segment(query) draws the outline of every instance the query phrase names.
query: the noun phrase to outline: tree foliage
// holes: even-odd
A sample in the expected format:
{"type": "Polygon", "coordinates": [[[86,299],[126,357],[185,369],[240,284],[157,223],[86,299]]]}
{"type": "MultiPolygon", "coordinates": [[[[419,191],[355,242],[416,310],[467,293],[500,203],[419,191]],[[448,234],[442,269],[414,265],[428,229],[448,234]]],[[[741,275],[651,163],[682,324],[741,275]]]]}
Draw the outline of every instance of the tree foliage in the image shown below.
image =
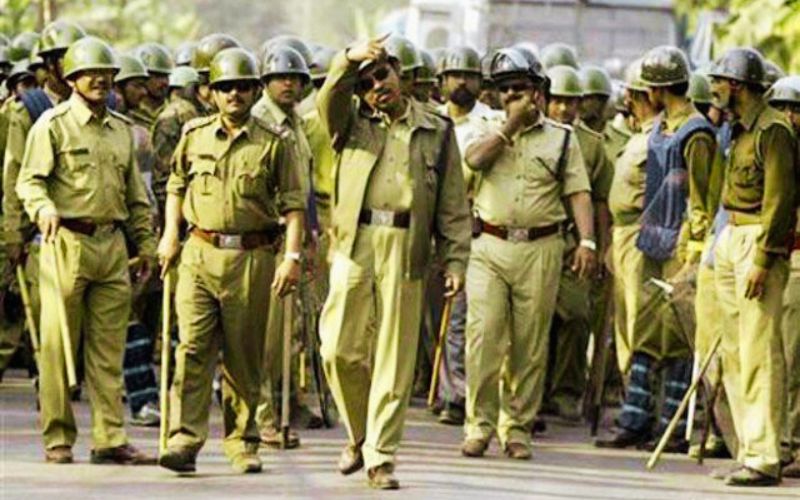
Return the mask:
{"type": "Polygon", "coordinates": [[[677,0],[676,4],[679,11],[694,19],[704,9],[726,9],[729,15],[726,21],[718,25],[715,30],[715,55],[719,55],[726,49],[737,46],[751,46],[757,48],[768,58],[790,72],[796,73],[800,72],[800,0],[677,0]]]}

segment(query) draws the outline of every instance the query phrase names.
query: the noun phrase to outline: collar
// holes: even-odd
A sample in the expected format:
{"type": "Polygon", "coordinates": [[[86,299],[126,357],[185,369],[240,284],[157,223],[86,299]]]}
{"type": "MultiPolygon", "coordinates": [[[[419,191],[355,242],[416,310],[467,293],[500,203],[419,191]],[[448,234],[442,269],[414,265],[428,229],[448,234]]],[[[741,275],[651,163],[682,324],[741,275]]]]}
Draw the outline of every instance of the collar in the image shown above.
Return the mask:
{"type": "Polygon", "coordinates": [[[693,105],[687,100],[673,116],[667,116],[666,112],[663,113],[665,128],[670,132],[674,132],[692,116],[695,111],[693,105]]]}
{"type": "MultiPolygon", "coordinates": [[[[406,99],[407,105],[405,110],[401,116],[394,121],[404,123],[413,130],[420,128],[434,130],[437,128],[437,124],[431,116],[432,111],[426,111],[427,104],[420,103],[409,97],[406,99]]],[[[387,127],[392,123],[389,119],[387,114],[380,112],[375,112],[372,116],[380,121],[387,127]]]]}
{"type": "MultiPolygon", "coordinates": [[[[214,136],[221,140],[228,140],[228,132],[223,125],[221,114],[218,113],[214,121],[214,136]]],[[[253,125],[254,118],[251,114],[244,124],[231,139],[232,142],[241,136],[251,137],[250,131],[253,125]]]]}
{"type": "Polygon", "coordinates": [[[297,116],[293,109],[288,115],[277,103],[276,104],[269,94],[265,91],[262,95],[261,99],[265,108],[269,114],[271,114],[276,121],[277,124],[282,125],[287,125],[292,129],[297,121],[297,116]]]}
{"type": "Polygon", "coordinates": [[[69,99],[70,107],[71,111],[76,117],[79,123],[84,126],[93,121],[100,121],[101,125],[113,128],[113,124],[111,117],[110,110],[107,109],[102,118],[96,117],[84,100],[77,92],[73,92],[69,99]]]}
{"type": "Polygon", "coordinates": [[[767,105],[763,98],[759,97],[755,97],[751,103],[743,110],[736,122],[740,126],[749,131],[754,125],[757,119],[767,105]]]}

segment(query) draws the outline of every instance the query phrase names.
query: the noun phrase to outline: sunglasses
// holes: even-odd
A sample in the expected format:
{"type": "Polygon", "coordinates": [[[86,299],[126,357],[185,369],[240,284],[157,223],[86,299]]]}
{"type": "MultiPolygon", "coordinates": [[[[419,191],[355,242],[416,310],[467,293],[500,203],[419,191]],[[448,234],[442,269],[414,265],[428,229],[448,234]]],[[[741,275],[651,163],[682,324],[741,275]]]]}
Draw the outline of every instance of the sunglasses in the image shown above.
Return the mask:
{"type": "Polygon", "coordinates": [[[389,69],[386,67],[382,67],[377,69],[369,75],[367,75],[361,78],[358,83],[358,87],[361,92],[366,92],[374,88],[377,83],[385,80],[389,75],[389,69]]]}
{"type": "Polygon", "coordinates": [[[219,91],[223,93],[231,93],[234,89],[241,93],[250,91],[256,87],[256,84],[250,81],[226,81],[228,82],[223,82],[213,85],[213,89],[219,91]]]}
{"type": "Polygon", "coordinates": [[[512,91],[517,92],[521,92],[532,89],[534,87],[530,84],[524,83],[519,83],[515,84],[498,84],[497,87],[498,92],[502,94],[512,91]]]}

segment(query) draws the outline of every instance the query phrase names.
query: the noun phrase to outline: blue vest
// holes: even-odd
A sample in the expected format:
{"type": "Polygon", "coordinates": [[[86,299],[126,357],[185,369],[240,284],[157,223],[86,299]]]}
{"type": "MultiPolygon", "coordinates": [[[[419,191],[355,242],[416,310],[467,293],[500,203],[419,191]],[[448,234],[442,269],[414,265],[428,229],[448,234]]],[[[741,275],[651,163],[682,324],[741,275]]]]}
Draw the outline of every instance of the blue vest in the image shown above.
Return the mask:
{"type": "Polygon", "coordinates": [[[658,120],[648,139],[648,151],[646,165],[645,206],[641,221],[641,228],[636,242],[637,248],[650,258],[660,261],[668,260],[673,256],[686,211],[688,190],[687,186],[688,172],[683,155],[683,151],[687,141],[695,133],[705,131],[713,137],[715,132],[710,123],[704,117],[695,117],[688,121],[672,135],[663,134],[663,122],[658,120]]]}
{"type": "Polygon", "coordinates": [[[34,88],[20,94],[19,98],[26,109],[31,119],[31,123],[35,123],[39,117],[47,110],[53,107],[53,105],[46,93],[41,88],[34,88]]]}

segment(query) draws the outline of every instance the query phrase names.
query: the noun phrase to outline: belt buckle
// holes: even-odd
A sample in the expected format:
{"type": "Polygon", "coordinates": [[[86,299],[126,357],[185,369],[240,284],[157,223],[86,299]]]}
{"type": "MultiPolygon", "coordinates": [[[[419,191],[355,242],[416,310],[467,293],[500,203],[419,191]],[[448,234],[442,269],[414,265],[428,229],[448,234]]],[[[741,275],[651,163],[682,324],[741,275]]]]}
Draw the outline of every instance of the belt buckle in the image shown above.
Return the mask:
{"type": "Polygon", "coordinates": [[[508,233],[507,240],[515,243],[520,242],[526,242],[530,240],[529,233],[528,229],[520,228],[509,228],[508,233]]]}
{"type": "Polygon", "coordinates": [[[220,234],[218,240],[218,244],[219,248],[226,249],[242,249],[242,236],[238,234],[220,234]]]}
{"type": "Polygon", "coordinates": [[[394,212],[385,210],[371,210],[370,225],[389,226],[394,226],[394,212]]]}

